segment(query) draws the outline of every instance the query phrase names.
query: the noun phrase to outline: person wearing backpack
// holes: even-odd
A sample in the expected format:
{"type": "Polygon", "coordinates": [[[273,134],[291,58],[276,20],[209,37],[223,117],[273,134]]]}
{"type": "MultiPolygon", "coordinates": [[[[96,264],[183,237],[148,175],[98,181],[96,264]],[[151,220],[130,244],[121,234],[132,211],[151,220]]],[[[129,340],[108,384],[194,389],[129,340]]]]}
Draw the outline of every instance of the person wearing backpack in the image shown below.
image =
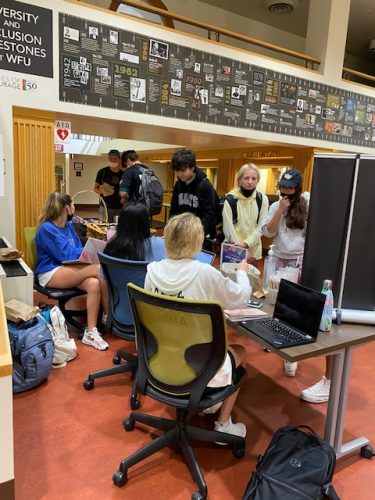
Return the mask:
{"type": "Polygon", "coordinates": [[[123,152],[121,159],[123,169],[125,169],[120,185],[119,193],[122,205],[128,202],[138,202],[142,203],[146,206],[150,219],[161,212],[162,208],[164,190],[159,180],[153,171],[139,161],[138,154],[133,150],[128,150],[123,152]]]}
{"type": "Polygon", "coordinates": [[[205,173],[196,166],[196,154],[191,150],[183,148],[174,153],[171,163],[171,167],[176,173],[178,179],[173,190],[169,215],[170,217],[184,213],[189,212],[195,215],[201,220],[204,230],[205,239],[204,246],[209,249],[209,241],[215,239],[216,235],[216,191],[208,179],[205,173]]]}
{"type": "Polygon", "coordinates": [[[261,241],[262,231],[261,227],[268,214],[269,204],[268,197],[257,191],[256,188],[260,178],[260,173],[257,167],[253,164],[246,164],[241,167],[236,176],[236,182],[237,186],[230,191],[225,197],[223,209],[223,230],[225,237],[225,242],[233,243],[240,247],[248,249],[248,254],[251,260],[257,261],[262,258],[262,245],[261,241]]]}

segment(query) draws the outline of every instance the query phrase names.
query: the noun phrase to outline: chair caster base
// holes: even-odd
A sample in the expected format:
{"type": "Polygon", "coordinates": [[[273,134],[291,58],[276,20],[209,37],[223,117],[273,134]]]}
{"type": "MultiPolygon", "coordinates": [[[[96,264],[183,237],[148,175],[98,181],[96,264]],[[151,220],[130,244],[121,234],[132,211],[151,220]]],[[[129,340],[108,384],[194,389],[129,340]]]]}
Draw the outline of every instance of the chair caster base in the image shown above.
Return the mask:
{"type": "Polygon", "coordinates": [[[125,485],[127,481],[127,472],[122,472],[119,470],[115,472],[114,471],[112,478],[113,482],[116,486],[121,487],[125,485]]]}
{"type": "Polygon", "coordinates": [[[207,496],[208,495],[204,495],[199,491],[194,491],[191,497],[192,500],[205,500],[207,496]]]}
{"type": "Polygon", "coordinates": [[[83,386],[86,390],[92,390],[94,387],[94,380],[93,380],[88,379],[84,381],[83,386]]]}
{"type": "Polygon", "coordinates": [[[141,405],[140,401],[135,398],[131,397],[130,406],[133,411],[137,410],[139,409],[141,405]]]}
{"type": "Polygon", "coordinates": [[[115,355],[112,360],[113,364],[118,365],[121,363],[121,358],[119,356],[115,355]]]}
{"type": "Polygon", "coordinates": [[[130,418],[128,418],[123,421],[123,426],[126,431],[130,431],[134,429],[135,424],[135,420],[130,418]]]}

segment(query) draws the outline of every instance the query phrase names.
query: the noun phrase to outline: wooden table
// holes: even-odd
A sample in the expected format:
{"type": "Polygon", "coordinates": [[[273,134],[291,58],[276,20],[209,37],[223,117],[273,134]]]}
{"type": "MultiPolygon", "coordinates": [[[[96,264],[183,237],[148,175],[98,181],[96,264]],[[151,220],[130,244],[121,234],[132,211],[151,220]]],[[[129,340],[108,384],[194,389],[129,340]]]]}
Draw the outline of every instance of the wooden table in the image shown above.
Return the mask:
{"type": "MultiPolygon", "coordinates": [[[[333,325],[331,332],[327,333],[319,332],[318,337],[315,343],[280,349],[274,347],[242,327],[239,323],[229,322],[230,327],[245,335],[275,353],[282,358],[291,362],[299,361],[313,357],[328,355],[333,355],[333,366],[324,437],[326,441],[334,447],[338,459],[370,445],[368,438],[360,437],[343,444],[342,442],[349,385],[353,350],[375,339],[375,327],[371,325],[347,324],[333,325]]],[[[271,312],[271,306],[265,306],[265,312],[271,312]]]]}

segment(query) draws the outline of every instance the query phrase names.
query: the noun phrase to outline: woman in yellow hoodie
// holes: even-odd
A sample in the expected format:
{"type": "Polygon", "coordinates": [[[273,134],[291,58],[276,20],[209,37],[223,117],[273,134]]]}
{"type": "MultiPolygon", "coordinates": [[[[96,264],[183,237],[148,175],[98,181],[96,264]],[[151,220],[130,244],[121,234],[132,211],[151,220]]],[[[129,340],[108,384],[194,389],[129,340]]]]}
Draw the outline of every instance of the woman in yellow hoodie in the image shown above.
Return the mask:
{"type": "Polygon", "coordinates": [[[255,260],[261,259],[262,255],[261,235],[262,235],[261,227],[268,214],[269,202],[267,195],[257,192],[256,187],[259,181],[260,175],[258,168],[253,164],[249,163],[242,166],[236,176],[237,187],[233,188],[226,196],[223,209],[223,229],[226,242],[235,244],[243,248],[247,248],[249,257],[255,260]]]}

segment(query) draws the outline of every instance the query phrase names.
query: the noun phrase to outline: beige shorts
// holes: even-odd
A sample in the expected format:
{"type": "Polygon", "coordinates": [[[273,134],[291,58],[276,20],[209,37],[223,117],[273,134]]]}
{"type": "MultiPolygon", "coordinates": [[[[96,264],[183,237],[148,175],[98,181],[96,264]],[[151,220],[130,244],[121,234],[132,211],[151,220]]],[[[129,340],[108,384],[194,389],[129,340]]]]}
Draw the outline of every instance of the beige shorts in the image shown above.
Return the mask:
{"type": "Polygon", "coordinates": [[[38,281],[41,286],[45,287],[49,284],[48,283],[56,271],[62,267],[63,266],[57,266],[57,267],[47,272],[41,273],[39,273],[38,277],[38,281]]]}

